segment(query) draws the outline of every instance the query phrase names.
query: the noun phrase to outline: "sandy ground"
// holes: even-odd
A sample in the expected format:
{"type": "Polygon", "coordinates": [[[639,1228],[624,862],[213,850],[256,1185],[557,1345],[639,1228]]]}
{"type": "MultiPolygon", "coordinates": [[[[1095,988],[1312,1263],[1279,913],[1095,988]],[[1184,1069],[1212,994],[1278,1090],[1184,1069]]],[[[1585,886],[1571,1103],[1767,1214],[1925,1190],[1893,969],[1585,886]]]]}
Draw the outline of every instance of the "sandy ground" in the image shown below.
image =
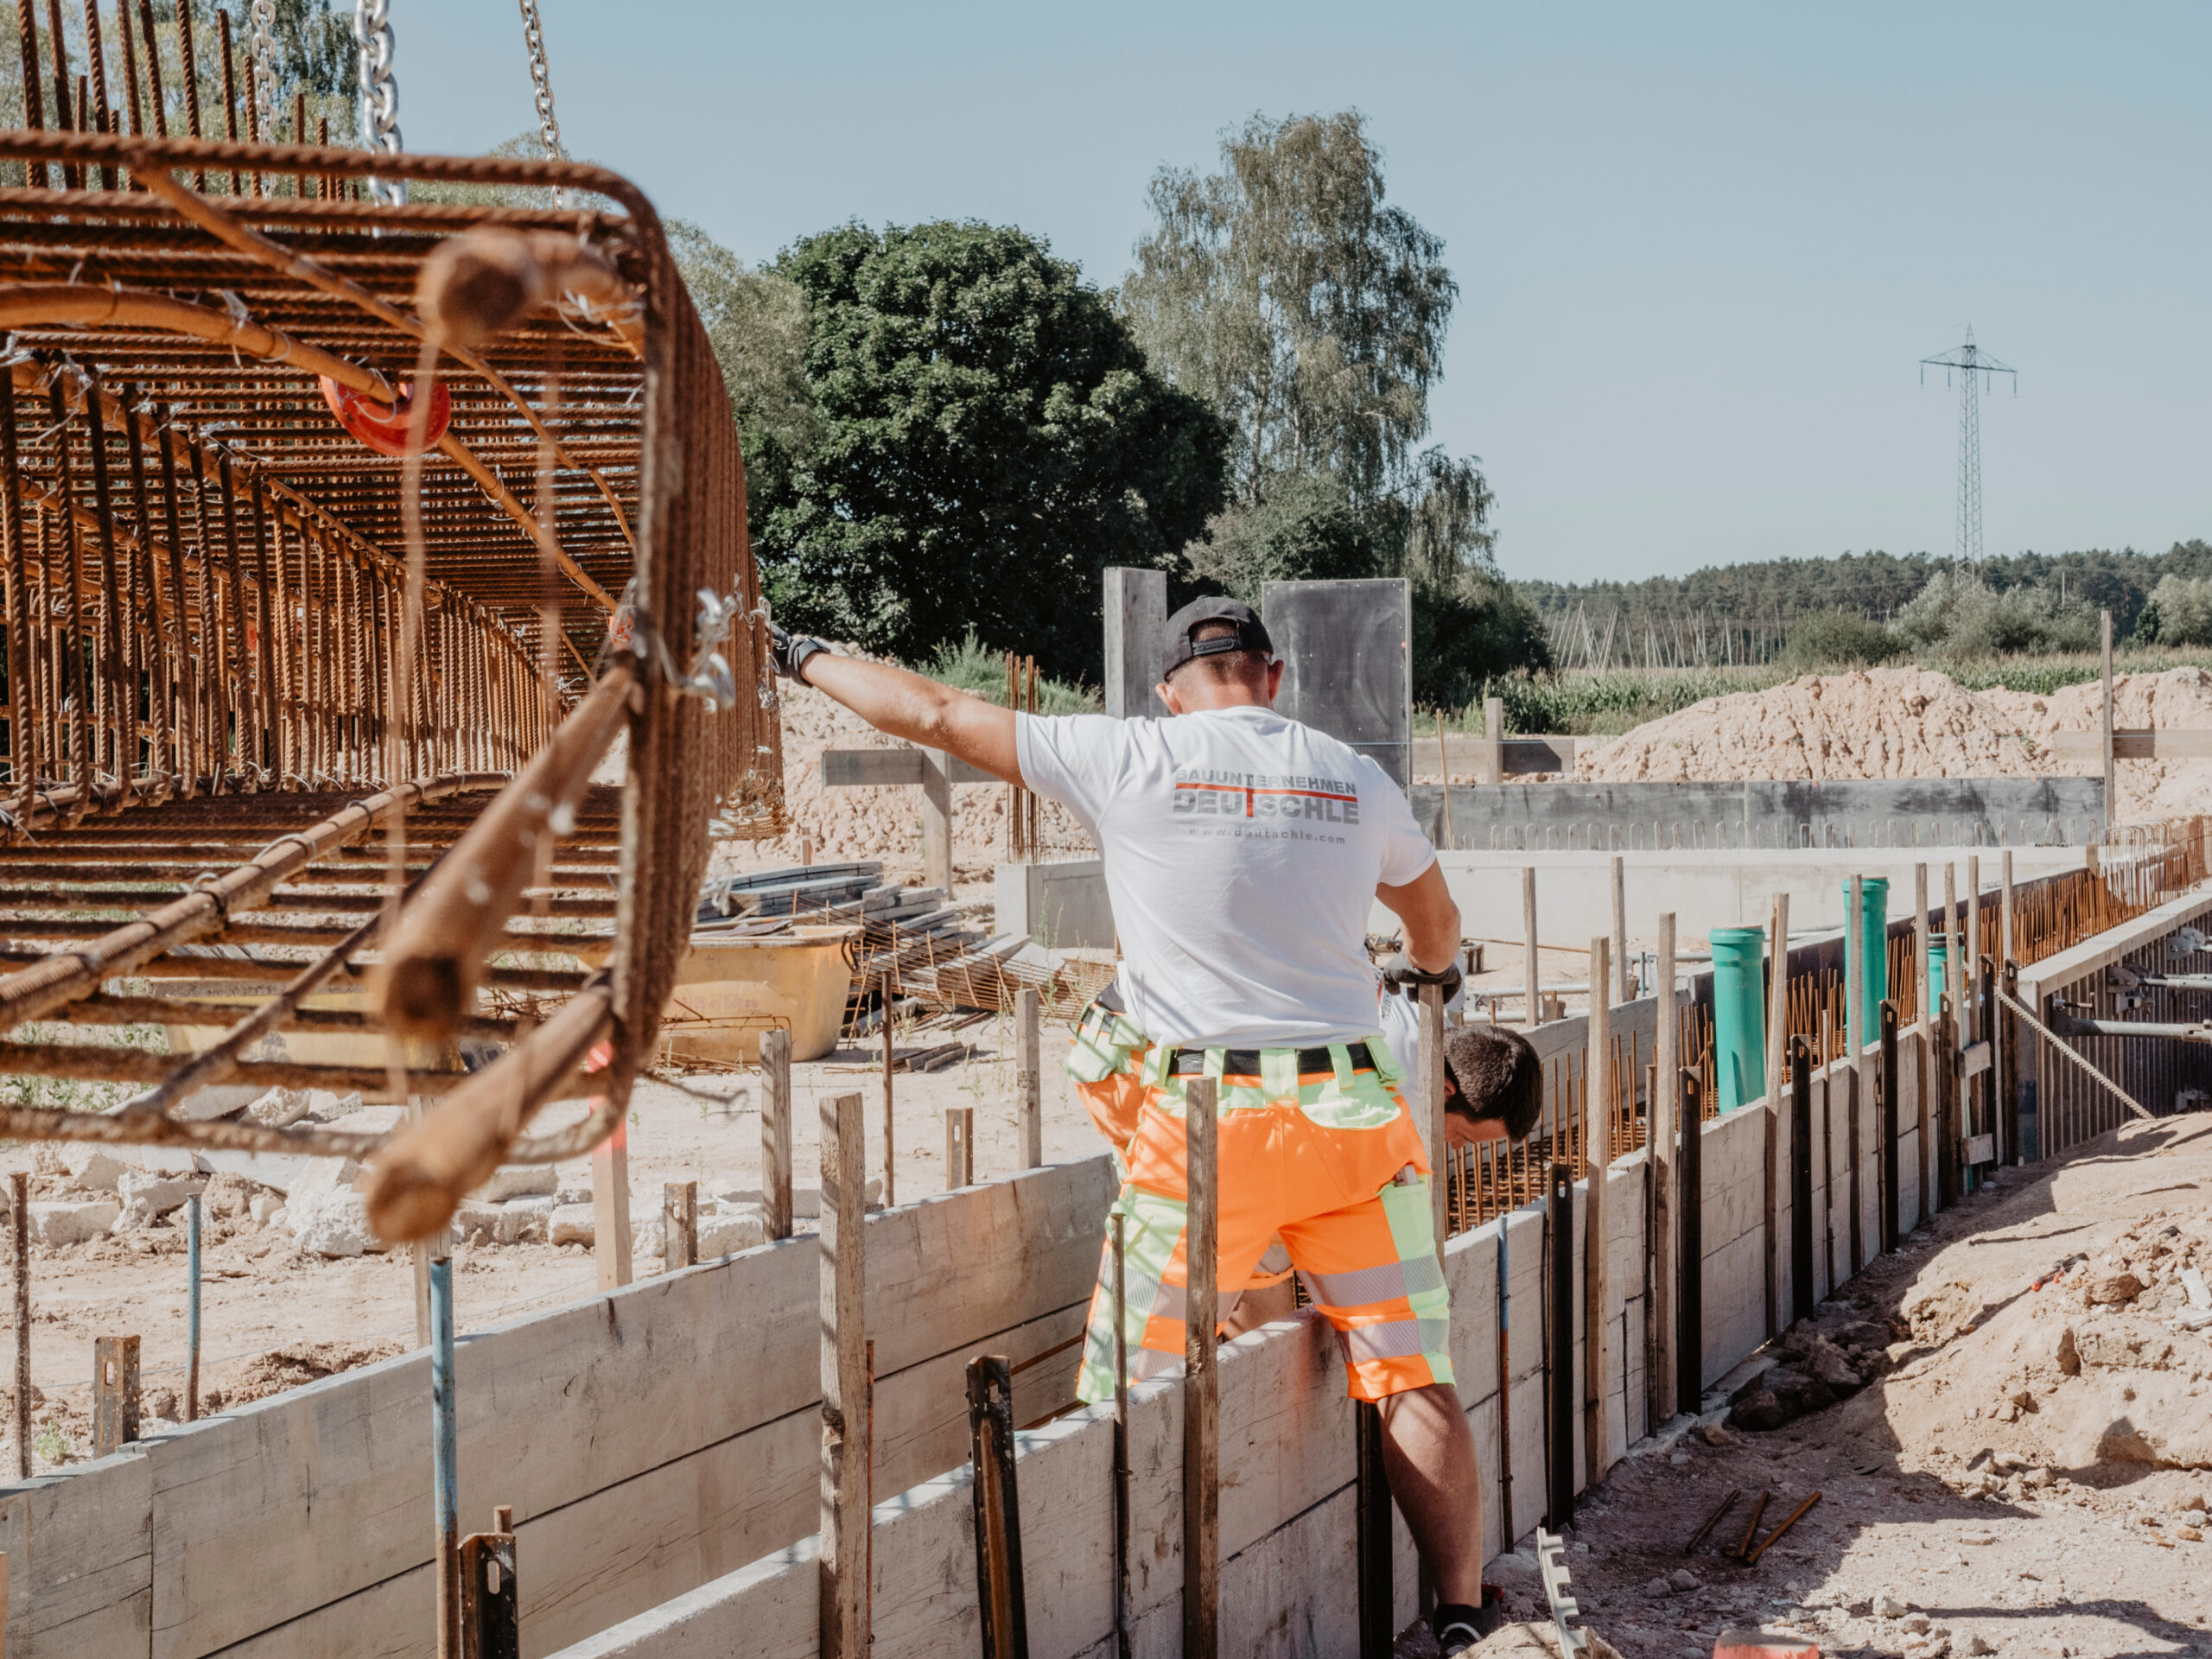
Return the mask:
{"type": "MultiPolygon", "coordinates": [[[[1834,1654],[2109,1656],[2212,1652],[2212,1544],[2186,1535],[2183,1511],[2212,1497],[2212,1459],[2203,1452],[2212,1389],[2212,1338],[2175,1328],[2179,1280],[2145,1264],[2150,1240],[2160,1255],[2212,1235],[2212,1120],[2197,1117],[2132,1126],[2088,1147],[2054,1173],[2011,1172],[1999,1190],[1967,1199],[1871,1268],[1820,1310],[1819,1325],[1892,1321],[1891,1372],[1846,1401],[1769,1433],[1695,1430],[1620,1464],[1579,1512],[1570,1559],[1586,1622],[1628,1656],[1707,1655],[1723,1626],[1791,1628],[1834,1654]],[[1761,1535],[1815,1490],[1821,1503],[1753,1567],[1726,1560],[1761,1490],[1772,1491],[1761,1535]],[[2091,1302],[2124,1260],[2154,1281],[2133,1308],[2091,1302]],[[1732,1488],[1745,1495],[1694,1558],[1681,1545],[1732,1488]],[[2051,1361],[2056,1332],[2078,1337],[2082,1363],[2072,1375],[2051,1361]],[[2031,1289],[2061,1258],[2086,1256],[2064,1280],[2031,1289]],[[1678,1591],[1656,1581],[1687,1571],[1696,1587],[1678,1591]]],[[[1541,1600],[1531,1556],[1503,1564],[1516,1612],[1541,1600]]]]}
{"type": "MultiPolygon", "coordinates": [[[[203,1242],[202,1386],[237,1402],[414,1347],[416,1292],[408,1253],[328,1259],[301,1254],[285,1228],[210,1217],[203,1242]]],[[[41,1471],[88,1445],[93,1338],[134,1333],[142,1337],[142,1380],[149,1414],[176,1414],[162,1394],[181,1395],[187,1345],[187,1263],[182,1211],[173,1221],[84,1244],[32,1248],[32,1377],[46,1401],[33,1412],[41,1471]]],[[[697,1179],[702,1192],[760,1186],[760,1077],[750,1072],[709,1072],[639,1084],[628,1138],[632,1224],[660,1215],[664,1182],[697,1179]]],[[[904,1202],[944,1187],[944,1109],[974,1108],[976,1179],[999,1179],[1014,1172],[1017,1155],[1011,1031],[988,1021],[957,1033],[920,1032],[899,1043],[920,1048],[960,1038],[978,1046],[970,1063],[930,1074],[893,1073],[897,1197],[904,1202]]],[[[586,1246],[460,1244],[454,1251],[457,1327],[471,1332],[595,1293],[596,1263],[586,1246]]],[[[819,1102],[855,1091],[868,1102],[869,1174],[879,1179],[883,1168],[882,1072],[873,1047],[794,1065],[797,1188],[810,1189],[819,1143],[819,1102]]],[[[1064,1030],[1045,1028],[1044,1154],[1048,1162],[1088,1156],[1103,1147],[1058,1065],[1064,1030]]],[[[588,1188],[588,1162],[561,1166],[563,1187],[588,1188]]],[[[0,1159],[0,1168],[28,1168],[29,1152],[20,1147],[0,1159]]],[[[659,1270],[657,1259],[633,1264],[639,1277],[659,1270]]]]}

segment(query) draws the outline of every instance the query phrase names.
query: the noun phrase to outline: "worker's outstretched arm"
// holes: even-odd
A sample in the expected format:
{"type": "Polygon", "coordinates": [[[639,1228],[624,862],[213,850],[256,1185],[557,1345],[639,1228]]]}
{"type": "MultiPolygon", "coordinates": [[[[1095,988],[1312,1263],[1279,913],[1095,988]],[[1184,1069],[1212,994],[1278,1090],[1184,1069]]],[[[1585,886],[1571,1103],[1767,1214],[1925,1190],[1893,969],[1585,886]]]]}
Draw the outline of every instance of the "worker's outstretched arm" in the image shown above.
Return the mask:
{"type": "Polygon", "coordinates": [[[1014,712],[905,669],[819,652],[805,658],[801,666],[804,681],[847,707],[879,730],[925,747],[941,749],[1012,784],[1020,785],[1014,712]]]}
{"type": "Polygon", "coordinates": [[[1379,885],[1376,893],[1380,902],[1399,917],[1403,926],[1404,954],[1413,965],[1427,973],[1441,973],[1457,957],[1460,925],[1459,912],[1450,893],[1439,862],[1433,861],[1414,881],[1399,887],[1379,885]]]}

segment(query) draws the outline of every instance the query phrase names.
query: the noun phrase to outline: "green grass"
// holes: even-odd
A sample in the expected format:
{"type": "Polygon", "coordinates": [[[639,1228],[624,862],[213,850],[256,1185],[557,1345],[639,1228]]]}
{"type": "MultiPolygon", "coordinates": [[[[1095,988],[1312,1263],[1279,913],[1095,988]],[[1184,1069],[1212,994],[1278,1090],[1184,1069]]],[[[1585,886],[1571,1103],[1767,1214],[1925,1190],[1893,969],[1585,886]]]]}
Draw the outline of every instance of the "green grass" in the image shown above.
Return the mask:
{"type": "MultiPolygon", "coordinates": [[[[959,645],[944,645],[931,661],[916,665],[917,671],[1002,706],[1007,702],[1007,672],[1003,653],[982,646],[972,628],[959,645]]],[[[1039,713],[1049,715],[1098,712],[1103,708],[1101,695],[1085,685],[1043,677],[1039,685],[1039,713]]]]}
{"type": "MultiPolygon", "coordinates": [[[[1489,682],[1484,693],[1503,699],[1507,732],[1614,736],[1708,698],[1771,688],[1796,677],[1789,669],[1768,664],[1731,668],[1623,669],[1600,673],[1583,669],[1546,677],[1516,676],[1489,682]]],[[[1919,665],[1948,675],[1969,691],[2003,689],[2041,696],[2100,677],[2101,662],[2096,653],[2069,653],[1961,663],[1927,661],[1919,665]]],[[[2212,667],[2212,650],[2150,648],[2114,652],[2116,674],[2157,673],[2181,666],[2212,667]]],[[[1479,702],[1464,709],[1442,711],[1446,730],[1482,735],[1483,710],[1479,702]]],[[[1433,730],[1436,710],[1417,716],[1417,726],[1433,730]]],[[[1857,671],[1839,666],[1806,672],[1843,673],[1857,671]]],[[[1888,667],[1914,666],[1902,658],[1888,667]]]]}

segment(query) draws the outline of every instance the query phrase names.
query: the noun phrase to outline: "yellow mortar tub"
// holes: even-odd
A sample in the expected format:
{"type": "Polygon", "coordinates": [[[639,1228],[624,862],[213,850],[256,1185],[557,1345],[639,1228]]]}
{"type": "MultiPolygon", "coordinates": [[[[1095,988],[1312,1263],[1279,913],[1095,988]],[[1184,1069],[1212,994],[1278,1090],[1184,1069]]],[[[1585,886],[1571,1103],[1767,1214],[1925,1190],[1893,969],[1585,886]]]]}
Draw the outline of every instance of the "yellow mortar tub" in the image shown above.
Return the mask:
{"type": "Polygon", "coordinates": [[[843,1019],[853,974],[846,950],[853,928],[815,925],[739,939],[695,940],[680,968],[662,1026],[662,1043],[670,1060],[758,1065],[761,1033],[772,1027],[790,1030],[793,1060],[812,1060],[833,1052],[843,1019]]]}

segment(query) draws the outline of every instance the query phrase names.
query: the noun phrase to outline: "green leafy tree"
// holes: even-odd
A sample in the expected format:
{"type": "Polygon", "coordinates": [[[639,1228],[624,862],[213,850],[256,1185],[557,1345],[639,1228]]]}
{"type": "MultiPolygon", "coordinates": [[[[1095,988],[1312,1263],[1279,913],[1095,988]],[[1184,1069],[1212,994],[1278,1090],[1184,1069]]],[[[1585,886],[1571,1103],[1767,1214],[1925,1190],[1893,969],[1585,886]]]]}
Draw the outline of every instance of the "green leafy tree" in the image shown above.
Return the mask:
{"type": "Polygon", "coordinates": [[[1461,699],[1488,674],[1550,662],[1535,612],[1498,575],[1488,519],[1492,499],[1476,461],[1421,446],[1458,286],[1442,262],[1442,241],[1386,199],[1381,158],[1357,111],[1324,117],[1255,118],[1224,138],[1219,173],[1162,169],[1148,194],[1156,224],[1136,248],[1137,266],[1119,289],[1118,304],[1149,355],[1178,385],[1206,397],[1231,432],[1232,499],[1184,555],[1191,580],[1255,600],[1268,580],[1405,576],[1414,587],[1416,696],[1427,702],[1461,699]]]}
{"type": "Polygon", "coordinates": [[[1226,433],[1204,402],[1163,382],[1103,297],[1036,239],[1014,228],[945,222],[874,231],[855,223],[806,239],[785,252],[773,268],[805,301],[805,371],[813,426],[787,446],[762,423],[758,457],[747,455],[752,531],[779,615],[791,624],[917,661],[975,629],[984,646],[1032,652],[1057,677],[1101,678],[1101,572],[1107,563],[1166,565],[1222,504],[1226,433]]]}
{"type": "Polygon", "coordinates": [[[771,452],[782,458],[808,452],[820,430],[806,374],[807,310],[805,297],[796,283],[773,271],[753,269],[693,223],[671,219],[666,228],[671,251],[724,375],[750,468],[763,464],[771,452]]]}

